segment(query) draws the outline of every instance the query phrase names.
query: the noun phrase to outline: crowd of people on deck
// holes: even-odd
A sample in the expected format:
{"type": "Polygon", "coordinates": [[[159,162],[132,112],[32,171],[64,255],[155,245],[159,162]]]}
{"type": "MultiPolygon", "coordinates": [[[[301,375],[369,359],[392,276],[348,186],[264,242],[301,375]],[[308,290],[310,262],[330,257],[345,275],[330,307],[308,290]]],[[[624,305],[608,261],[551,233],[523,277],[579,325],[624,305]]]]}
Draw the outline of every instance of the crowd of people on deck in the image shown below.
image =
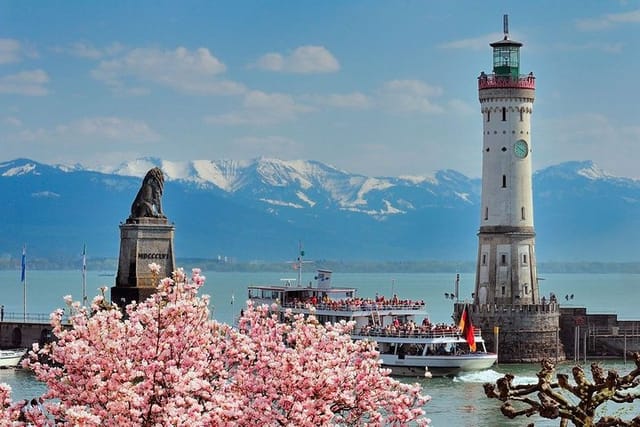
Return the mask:
{"type": "Polygon", "coordinates": [[[395,294],[391,299],[376,295],[375,299],[369,298],[361,298],[331,299],[326,293],[321,299],[314,295],[309,298],[302,300],[295,300],[293,304],[297,307],[305,307],[309,305],[319,309],[326,309],[338,311],[356,311],[361,310],[365,311],[374,310],[401,309],[412,309],[417,310],[425,308],[425,302],[422,300],[419,301],[406,299],[399,299],[395,294]]]}
{"type": "Polygon", "coordinates": [[[406,322],[402,322],[396,317],[393,322],[384,326],[377,326],[371,322],[366,326],[362,327],[360,331],[360,335],[409,336],[419,336],[423,335],[434,336],[448,336],[460,333],[458,326],[454,324],[436,323],[431,323],[428,318],[423,319],[422,323],[419,325],[412,320],[406,322]]]}

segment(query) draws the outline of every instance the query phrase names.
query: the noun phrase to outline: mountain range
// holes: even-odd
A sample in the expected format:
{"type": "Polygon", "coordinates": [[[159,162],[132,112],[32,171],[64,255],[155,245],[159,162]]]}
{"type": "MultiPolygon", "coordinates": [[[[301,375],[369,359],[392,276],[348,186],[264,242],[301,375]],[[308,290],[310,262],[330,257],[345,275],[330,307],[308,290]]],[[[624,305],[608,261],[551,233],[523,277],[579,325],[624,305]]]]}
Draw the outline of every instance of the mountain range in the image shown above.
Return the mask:
{"type": "MultiPolygon", "coordinates": [[[[425,260],[474,261],[477,250],[477,232],[479,227],[481,181],[452,170],[442,170],[429,177],[371,177],[350,173],[317,161],[291,161],[263,158],[248,161],[206,160],[176,162],[144,157],[115,167],[92,170],[79,166],[49,165],[26,159],[17,159],[0,163],[0,192],[5,201],[0,212],[0,260],[19,257],[22,246],[26,244],[31,257],[56,258],[78,257],[86,243],[89,256],[117,258],[119,249],[119,224],[125,221],[145,173],[154,166],[160,167],[165,175],[163,210],[175,227],[175,248],[177,257],[277,262],[295,258],[300,241],[311,258],[346,261],[379,260],[425,260]]],[[[637,251],[640,240],[640,181],[607,174],[590,161],[563,163],[542,169],[534,173],[534,206],[537,256],[539,261],[586,261],[623,262],[638,261],[637,251]]]]}

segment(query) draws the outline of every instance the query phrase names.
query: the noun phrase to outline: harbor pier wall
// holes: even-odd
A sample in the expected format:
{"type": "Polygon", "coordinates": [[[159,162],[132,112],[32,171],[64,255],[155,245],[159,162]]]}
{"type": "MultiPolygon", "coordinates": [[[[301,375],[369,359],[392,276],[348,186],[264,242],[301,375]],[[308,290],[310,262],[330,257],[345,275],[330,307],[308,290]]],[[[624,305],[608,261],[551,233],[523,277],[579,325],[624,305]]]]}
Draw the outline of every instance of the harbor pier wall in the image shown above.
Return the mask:
{"type": "Polygon", "coordinates": [[[11,348],[31,348],[33,343],[44,344],[52,339],[52,328],[49,323],[39,322],[28,322],[4,321],[0,323],[0,348],[4,349],[11,348]]]}

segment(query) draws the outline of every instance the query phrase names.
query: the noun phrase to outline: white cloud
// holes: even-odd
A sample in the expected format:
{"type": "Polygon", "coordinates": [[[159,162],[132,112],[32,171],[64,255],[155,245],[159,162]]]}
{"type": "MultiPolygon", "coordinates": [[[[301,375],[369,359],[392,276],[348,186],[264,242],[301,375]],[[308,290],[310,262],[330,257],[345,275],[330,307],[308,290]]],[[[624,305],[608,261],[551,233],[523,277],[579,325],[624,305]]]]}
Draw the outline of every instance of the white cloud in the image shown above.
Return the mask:
{"type": "Polygon", "coordinates": [[[45,71],[37,69],[39,70],[23,71],[16,74],[4,76],[0,77],[0,93],[25,95],[28,96],[42,96],[48,94],[48,90],[44,85],[49,82],[49,77],[45,71]]]}
{"type": "Polygon", "coordinates": [[[298,103],[289,95],[278,93],[269,94],[261,91],[251,91],[246,93],[243,102],[243,109],[235,112],[225,114],[205,117],[205,122],[212,124],[233,125],[268,125],[292,120],[296,118],[299,113],[313,111],[310,107],[298,103]]]}
{"type": "Polygon", "coordinates": [[[450,99],[447,104],[449,110],[462,115],[469,115],[477,113],[479,111],[475,104],[471,105],[464,101],[457,99],[450,99]]]}
{"type": "Polygon", "coordinates": [[[37,57],[37,52],[32,48],[24,45],[16,39],[4,39],[0,38],[0,64],[20,62],[25,57],[37,57]]]}
{"type": "Polygon", "coordinates": [[[492,33],[477,37],[458,40],[442,43],[438,45],[438,48],[447,49],[454,49],[477,50],[486,50],[488,45],[493,42],[503,39],[504,35],[503,33],[492,33]]]}
{"type": "Polygon", "coordinates": [[[640,156],[640,126],[635,124],[614,123],[609,117],[599,113],[586,113],[577,115],[565,116],[560,119],[542,123],[533,142],[536,155],[534,160],[544,166],[570,160],[595,160],[599,166],[608,171],[614,171],[615,175],[640,178],[637,168],[637,160],[640,156]],[[536,141],[553,141],[554,144],[540,143],[536,146],[536,141]]]}
{"type": "MultiPolygon", "coordinates": [[[[246,89],[242,84],[225,80],[220,80],[218,76],[226,71],[226,66],[205,48],[199,48],[191,51],[183,47],[179,47],[174,50],[163,50],[151,48],[140,48],[134,49],[122,56],[109,60],[101,61],[98,67],[91,72],[94,77],[117,89],[122,89],[132,85],[131,79],[138,83],[150,82],[163,86],[169,87],[180,92],[204,95],[222,95],[243,93],[246,89]]],[[[144,89],[135,88],[139,91],[144,89]]]]}
{"type": "Polygon", "coordinates": [[[61,53],[65,53],[77,57],[96,60],[101,59],[107,56],[112,56],[122,52],[125,48],[121,43],[115,43],[103,48],[98,48],[89,43],[83,42],[76,42],[64,47],[57,47],[52,50],[61,53]]]}
{"type": "Polygon", "coordinates": [[[311,96],[309,99],[321,105],[338,108],[353,109],[367,109],[373,106],[373,100],[368,96],[359,92],[351,92],[353,93],[341,94],[335,94],[311,96]]]}
{"type": "Polygon", "coordinates": [[[19,61],[21,57],[21,53],[20,44],[17,40],[9,39],[0,39],[0,64],[10,63],[19,61]]]}
{"type": "Polygon", "coordinates": [[[379,92],[379,103],[382,108],[397,113],[413,112],[426,113],[440,113],[444,111],[442,107],[434,103],[431,99],[441,95],[444,91],[439,87],[435,86],[431,86],[419,80],[396,80],[387,82],[379,92]]]}
{"type": "Polygon", "coordinates": [[[84,145],[89,141],[99,140],[116,141],[121,141],[131,143],[143,143],[156,141],[160,139],[159,135],[148,126],[145,122],[131,119],[114,117],[94,117],[83,119],[60,125],[51,129],[23,130],[19,135],[19,139],[26,141],[36,141],[59,140],[64,139],[65,142],[70,142],[77,141],[84,145]]]}
{"type": "Polygon", "coordinates": [[[22,125],[22,121],[16,117],[12,116],[7,116],[2,119],[2,122],[6,124],[7,125],[15,127],[21,127],[22,125]]]}
{"type": "Polygon", "coordinates": [[[279,53],[268,53],[259,58],[256,65],[259,68],[271,71],[295,73],[322,73],[335,72],[340,69],[340,65],[337,59],[324,46],[314,46],[308,45],[299,47],[288,55],[283,55],[279,53]]]}
{"type": "Polygon", "coordinates": [[[615,14],[606,14],[596,18],[576,19],[576,28],[585,31],[589,31],[602,30],[623,24],[634,23],[640,23],[640,9],[633,11],[615,14]]]}
{"type": "Polygon", "coordinates": [[[556,45],[556,48],[567,51],[599,51],[607,53],[621,53],[623,49],[623,43],[619,42],[615,43],[593,42],[590,42],[582,44],[576,44],[560,43],[556,45]]]}
{"type": "Polygon", "coordinates": [[[253,137],[253,136],[235,139],[233,142],[232,154],[240,158],[269,157],[275,157],[283,159],[291,158],[295,158],[299,155],[300,149],[299,145],[293,140],[285,137],[277,136],[253,137]]]}

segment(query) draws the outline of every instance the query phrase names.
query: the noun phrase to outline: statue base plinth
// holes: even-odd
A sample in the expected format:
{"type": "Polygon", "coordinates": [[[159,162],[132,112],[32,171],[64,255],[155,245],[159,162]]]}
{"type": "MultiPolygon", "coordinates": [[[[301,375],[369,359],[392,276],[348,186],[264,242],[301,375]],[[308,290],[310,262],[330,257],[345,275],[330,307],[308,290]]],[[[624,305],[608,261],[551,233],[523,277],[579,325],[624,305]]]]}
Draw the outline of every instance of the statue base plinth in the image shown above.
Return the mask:
{"type": "Polygon", "coordinates": [[[121,307],[132,301],[142,301],[155,292],[158,280],[171,276],[175,268],[175,261],[173,248],[174,226],[168,223],[167,218],[129,218],[126,223],[120,225],[121,237],[119,260],[115,286],[111,288],[111,301],[121,307]],[[161,268],[158,274],[154,276],[148,266],[152,263],[158,264],[161,268]]]}

